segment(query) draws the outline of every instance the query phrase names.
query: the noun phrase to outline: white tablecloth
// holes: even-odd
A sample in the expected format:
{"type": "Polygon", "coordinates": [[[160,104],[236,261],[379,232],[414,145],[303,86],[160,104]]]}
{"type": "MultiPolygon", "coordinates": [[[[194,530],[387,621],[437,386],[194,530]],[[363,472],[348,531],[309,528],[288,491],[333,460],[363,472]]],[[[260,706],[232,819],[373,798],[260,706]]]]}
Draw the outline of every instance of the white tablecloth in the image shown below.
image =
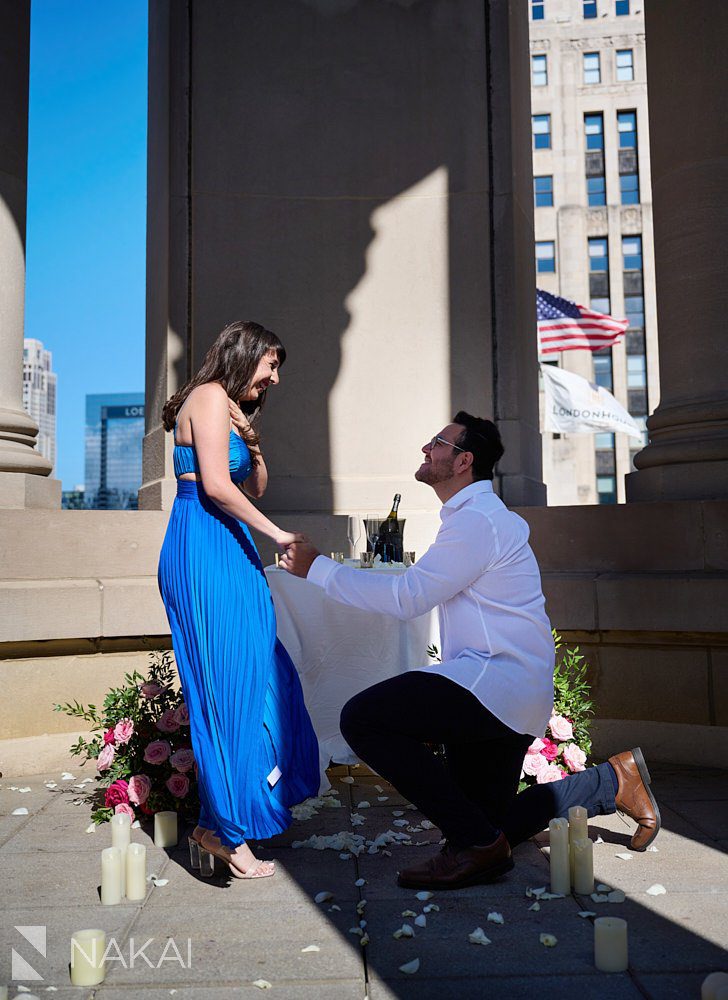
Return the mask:
{"type": "MultiPolygon", "coordinates": [[[[328,598],[320,587],[270,565],[265,570],[273,597],[277,617],[278,635],[298,670],[305,700],[319,743],[323,788],[328,786],[324,771],[331,760],[340,763],[356,763],[357,759],[342,737],[338,727],[341,708],[354,694],[380,681],[431,662],[426,651],[430,643],[440,644],[436,611],[407,622],[343,605],[328,598]]],[[[404,570],[372,568],[356,572],[404,572],[404,570]]]]}

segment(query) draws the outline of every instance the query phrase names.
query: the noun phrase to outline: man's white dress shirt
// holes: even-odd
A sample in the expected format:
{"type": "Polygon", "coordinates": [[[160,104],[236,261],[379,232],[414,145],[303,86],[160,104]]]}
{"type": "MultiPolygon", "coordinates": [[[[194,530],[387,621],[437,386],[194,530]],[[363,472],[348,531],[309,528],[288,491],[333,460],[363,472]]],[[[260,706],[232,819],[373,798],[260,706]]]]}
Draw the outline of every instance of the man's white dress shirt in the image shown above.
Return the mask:
{"type": "Polygon", "coordinates": [[[553,699],[554,646],[542,590],[538,565],[528,542],[529,526],[494,494],[491,481],[476,481],[452,496],[440,509],[441,525],[435,541],[418,562],[399,575],[372,574],[320,556],[313,562],[306,579],[322,587],[328,596],[340,602],[405,620],[417,617],[438,606],[443,662],[425,665],[421,669],[447,677],[473,693],[489,711],[516,732],[542,736],[551,714],[553,699]]]}

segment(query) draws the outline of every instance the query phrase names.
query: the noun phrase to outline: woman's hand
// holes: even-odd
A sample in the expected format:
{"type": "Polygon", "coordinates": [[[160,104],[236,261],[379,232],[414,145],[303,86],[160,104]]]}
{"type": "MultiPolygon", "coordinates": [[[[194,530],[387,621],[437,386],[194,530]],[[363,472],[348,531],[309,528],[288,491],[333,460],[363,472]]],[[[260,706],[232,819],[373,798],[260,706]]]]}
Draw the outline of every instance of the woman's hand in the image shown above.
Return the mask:
{"type": "Polygon", "coordinates": [[[241,437],[244,437],[246,432],[251,431],[251,426],[247,416],[242,411],[240,408],[232,399],[228,398],[228,406],[231,420],[240,433],[241,437]]]}
{"type": "Polygon", "coordinates": [[[307,537],[302,533],[290,532],[280,530],[274,539],[275,543],[282,552],[284,552],[291,545],[298,542],[304,542],[308,541],[307,537]]]}

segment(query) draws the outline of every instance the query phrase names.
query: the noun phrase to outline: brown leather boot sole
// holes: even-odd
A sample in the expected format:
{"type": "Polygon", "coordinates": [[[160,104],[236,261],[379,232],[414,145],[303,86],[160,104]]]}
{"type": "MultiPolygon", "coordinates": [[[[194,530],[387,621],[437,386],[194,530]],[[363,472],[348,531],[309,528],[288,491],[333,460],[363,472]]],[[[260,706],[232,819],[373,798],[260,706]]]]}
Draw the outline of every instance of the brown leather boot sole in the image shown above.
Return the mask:
{"type": "Polygon", "coordinates": [[[513,859],[509,858],[479,873],[473,873],[455,881],[441,882],[435,878],[419,877],[414,876],[408,878],[405,871],[398,876],[397,883],[402,888],[426,889],[437,891],[455,890],[469,887],[474,885],[487,884],[494,882],[506,874],[514,868],[513,859]]]}

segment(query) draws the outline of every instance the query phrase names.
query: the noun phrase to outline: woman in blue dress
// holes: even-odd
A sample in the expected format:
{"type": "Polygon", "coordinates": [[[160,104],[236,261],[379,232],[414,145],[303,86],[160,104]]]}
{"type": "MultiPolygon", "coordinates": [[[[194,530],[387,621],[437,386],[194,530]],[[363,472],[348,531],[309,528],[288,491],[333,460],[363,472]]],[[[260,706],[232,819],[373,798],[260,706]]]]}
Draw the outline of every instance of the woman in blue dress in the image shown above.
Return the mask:
{"type": "Polygon", "coordinates": [[[197,850],[222,858],[238,878],[272,876],[274,864],[257,860],[246,841],[271,837],[291,825],[290,806],[318,792],[318,745],[304,702],[297,671],[277,637],[273,601],[249,528],[270,537],[281,549],[303,537],[280,529],[256,508],[248,497],[260,498],[267,484],[267,471],[253,425],[270,386],[277,385],[285,351],[275,334],[252,322],[236,322],[226,327],[209,350],[199,372],[166,403],[163,412],[164,428],[174,432],[174,466],[178,487],[160,557],[158,579],[170,626],[177,667],[189,712],[201,804],[200,818],[190,843],[193,865],[197,850]]]}

